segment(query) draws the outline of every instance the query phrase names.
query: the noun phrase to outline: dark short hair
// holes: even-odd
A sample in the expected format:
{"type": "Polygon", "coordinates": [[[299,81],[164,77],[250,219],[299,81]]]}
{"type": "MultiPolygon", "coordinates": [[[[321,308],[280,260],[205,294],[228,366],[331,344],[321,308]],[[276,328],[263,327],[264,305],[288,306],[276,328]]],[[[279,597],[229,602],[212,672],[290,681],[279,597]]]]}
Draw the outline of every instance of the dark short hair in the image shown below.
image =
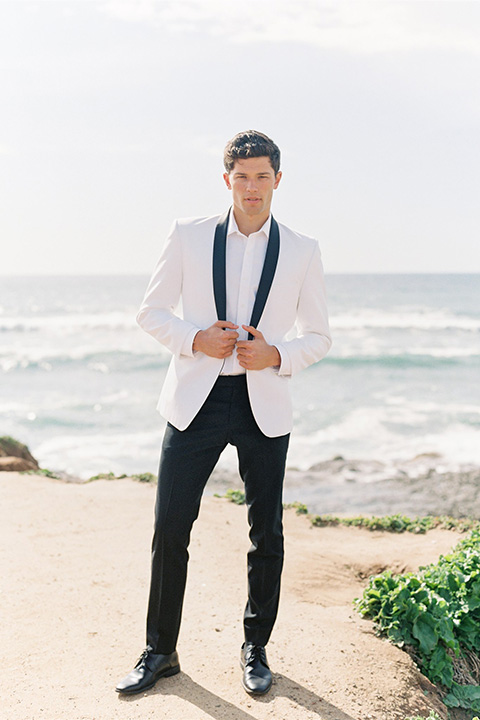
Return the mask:
{"type": "Polygon", "coordinates": [[[231,172],[237,159],[241,159],[253,157],[268,157],[276,176],[280,168],[280,151],[277,145],[267,136],[260,132],[252,130],[248,130],[237,134],[227,143],[224,152],[224,166],[227,173],[231,172]]]}

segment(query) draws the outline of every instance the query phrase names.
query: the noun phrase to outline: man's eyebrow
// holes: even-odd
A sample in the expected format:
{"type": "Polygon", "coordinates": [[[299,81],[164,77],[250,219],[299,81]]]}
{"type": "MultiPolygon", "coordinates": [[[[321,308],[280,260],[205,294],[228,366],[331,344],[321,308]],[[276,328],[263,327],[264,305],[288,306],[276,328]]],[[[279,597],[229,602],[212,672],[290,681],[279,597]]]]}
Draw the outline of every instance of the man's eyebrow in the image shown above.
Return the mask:
{"type": "MultiPolygon", "coordinates": [[[[239,172],[234,172],[234,176],[237,177],[241,176],[245,176],[248,174],[245,172],[237,171],[239,172]]],[[[262,172],[256,173],[257,176],[268,176],[271,174],[267,171],[262,172]]]]}

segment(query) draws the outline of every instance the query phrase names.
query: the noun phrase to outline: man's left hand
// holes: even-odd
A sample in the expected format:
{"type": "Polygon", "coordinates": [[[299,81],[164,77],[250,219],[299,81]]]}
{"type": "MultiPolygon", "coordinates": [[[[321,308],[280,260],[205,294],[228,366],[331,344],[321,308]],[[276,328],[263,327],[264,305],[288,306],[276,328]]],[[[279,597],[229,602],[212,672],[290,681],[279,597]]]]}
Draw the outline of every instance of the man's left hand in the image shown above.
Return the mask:
{"type": "Polygon", "coordinates": [[[237,356],[240,366],[248,370],[261,370],[268,367],[280,366],[281,360],[280,354],[276,347],[268,344],[263,335],[259,330],[251,326],[242,325],[243,329],[253,335],[254,340],[243,340],[236,343],[237,356]]]}

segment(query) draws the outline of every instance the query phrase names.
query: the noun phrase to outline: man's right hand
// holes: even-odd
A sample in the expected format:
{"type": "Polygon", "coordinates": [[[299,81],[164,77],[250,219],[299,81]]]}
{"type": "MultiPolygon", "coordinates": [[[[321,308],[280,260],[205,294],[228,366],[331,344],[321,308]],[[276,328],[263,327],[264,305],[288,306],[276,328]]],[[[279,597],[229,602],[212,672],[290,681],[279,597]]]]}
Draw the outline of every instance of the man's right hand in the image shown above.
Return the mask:
{"type": "Polygon", "coordinates": [[[200,330],[196,335],[193,342],[193,350],[202,352],[211,357],[222,359],[232,355],[237,340],[239,335],[236,331],[239,326],[227,321],[218,321],[205,330],[200,330]]]}

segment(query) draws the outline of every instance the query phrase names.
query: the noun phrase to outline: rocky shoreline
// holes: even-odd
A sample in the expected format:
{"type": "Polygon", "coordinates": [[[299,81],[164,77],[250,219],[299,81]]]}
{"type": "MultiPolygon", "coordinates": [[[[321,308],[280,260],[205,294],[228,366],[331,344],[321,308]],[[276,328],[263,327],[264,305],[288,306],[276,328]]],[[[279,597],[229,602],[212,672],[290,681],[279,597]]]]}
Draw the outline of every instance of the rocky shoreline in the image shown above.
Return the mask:
{"type": "MultiPolygon", "coordinates": [[[[346,459],[340,456],[317,463],[307,470],[287,469],[285,481],[284,500],[288,503],[299,501],[306,505],[312,514],[358,515],[384,515],[400,513],[411,516],[446,515],[457,518],[467,517],[480,519],[480,466],[463,464],[451,467],[441,455],[433,453],[425,453],[403,462],[384,463],[372,460],[346,459]]],[[[0,471],[39,471],[39,465],[26,446],[11,438],[3,437],[0,441],[0,471]]],[[[242,482],[237,472],[217,467],[207,484],[206,495],[224,494],[228,488],[242,489],[242,482]]],[[[82,483],[86,481],[59,471],[54,474],[59,480],[82,483]]]]}
{"type": "Polygon", "coordinates": [[[0,439],[0,471],[17,472],[34,471],[39,469],[39,465],[37,461],[30,452],[27,446],[8,436],[2,436],[0,439]]]}
{"type": "MultiPolygon", "coordinates": [[[[386,464],[378,461],[348,460],[341,457],[315,464],[308,470],[287,469],[284,496],[286,502],[300,501],[307,505],[310,512],[317,514],[335,513],[340,515],[367,514],[381,515],[399,513],[413,516],[422,515],[447,515],[458,518],[463,517],[480,518],[480,467],[472,465],[449,467],[441,456],[434,454],[423,454],[407,462],[386,464]]],[[[241,488],[242,484],[237,474],[232,472],[216,470],[209,481],[208,488],[210,492],[220,492],[230,487],[241,488]]]]}

